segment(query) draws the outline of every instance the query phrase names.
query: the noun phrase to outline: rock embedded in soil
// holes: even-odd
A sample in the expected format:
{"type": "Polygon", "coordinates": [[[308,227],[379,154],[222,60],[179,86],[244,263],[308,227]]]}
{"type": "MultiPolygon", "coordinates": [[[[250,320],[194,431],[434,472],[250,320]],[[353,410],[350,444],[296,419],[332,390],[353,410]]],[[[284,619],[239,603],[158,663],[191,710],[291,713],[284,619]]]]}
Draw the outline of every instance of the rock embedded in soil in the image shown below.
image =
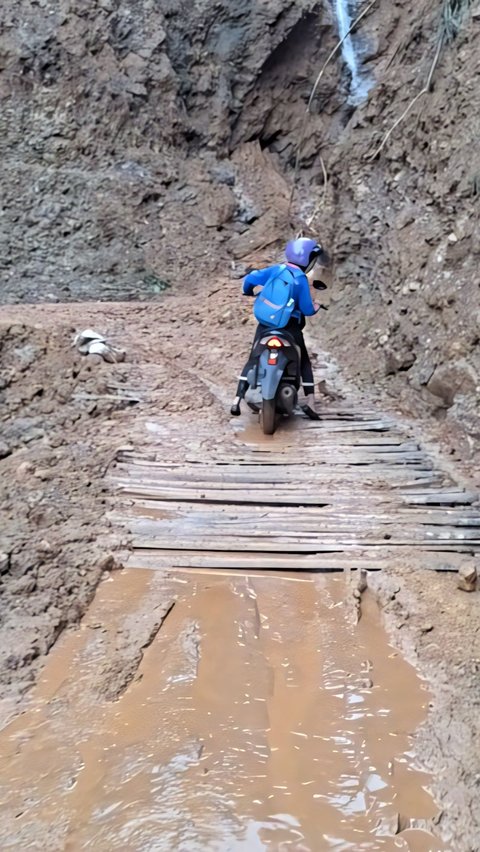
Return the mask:
{"type": "Polygon", "coordinates": [[[35,468],[32,462],[25,460],[18,467],[16,471],[17,477],[21,479],[31,475],[34,473],[35,468]]]}
{"type": "Polygon", "coordinates": [[[458,570],[457,583],[457,589],[468,592],[472,592],[476,591],[478,574],[476,565],[472,562],[467,561],[461,564],[458,570]]]}
{"type": "Polygon", "coordinates": [[[0,575],[8,572],[10,568],[10,554],[3,552],[0,555],[0,575]]]}
{"type": "Polygon", "coordinates": [[[10,455],[12,451],[8,444],[4,441],[0,440],[0,459],[6,458],[10,455]]]}

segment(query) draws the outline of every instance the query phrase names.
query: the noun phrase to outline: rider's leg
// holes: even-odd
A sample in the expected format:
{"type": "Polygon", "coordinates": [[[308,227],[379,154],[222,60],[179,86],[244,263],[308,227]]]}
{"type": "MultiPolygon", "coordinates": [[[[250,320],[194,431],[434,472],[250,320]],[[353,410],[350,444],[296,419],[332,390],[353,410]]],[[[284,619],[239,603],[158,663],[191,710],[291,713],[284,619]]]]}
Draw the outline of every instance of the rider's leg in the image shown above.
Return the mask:
{"type": "Polygon", "coordinates": [[[264,329],[259,323],[254,338],[250,355],[248,360],[245,365],[239,378],[235,397],[230,410],[231,416],[239,416],[241,413],[240,403],[244,398],[249,386],[248,379],[247,377],[249,372],[255,365],[255,360],[253,353],[257,342],[264,330],[264,329]]]}
{"type": "Polygon", "coordinates": [[[319,419],[319,415],[316,409],[315,389],[312,366],[309,356],[304,343],[302,349],[301,371],[302,383],[304,394],[304,401],[301,407],[305,414],[311,419],[319,419]]]}
{"type": "Polygon", "coordinates": [[[301,348],[301,372],[302,386],[306,397],[314,396],[315,387],[314,382],[313,371],[309,355],[304,342],[301,348]]]}
{"type": "Polygon", "coordinates": [[[320,419],[316,410],[315,389],[313,371],[309,355],[305,343],[302,331],[298,325],[298,331],[294,334],[300,348],[301,354],[301,362],[300,367],[302,383],[305,399],[301,407],[305,414],[311,419],[320,419]]]}
{"type": "Polygon", "coordinates": [[[253,359],[249,359],[244,368],[238,382],[235,399],[233,400],[230,412],[233,416],[238,416],[241,414],[240,403],[244,397],[249,386],[247,376],[248,372],[252,365],[251,360],[253,359]]]}

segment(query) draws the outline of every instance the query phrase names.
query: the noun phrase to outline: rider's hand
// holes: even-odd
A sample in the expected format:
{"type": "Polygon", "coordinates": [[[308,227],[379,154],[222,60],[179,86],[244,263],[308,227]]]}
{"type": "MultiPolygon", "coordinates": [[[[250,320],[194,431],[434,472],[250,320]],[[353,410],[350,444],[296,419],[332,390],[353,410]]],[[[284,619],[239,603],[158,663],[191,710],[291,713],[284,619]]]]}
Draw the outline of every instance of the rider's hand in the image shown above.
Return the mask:
{"type": "Polygon", "coordinates": [[[316,302],[313,303],[315,309],[315,313],[317,313],[319,311],[321,307],[320,303],[316,302]]]}

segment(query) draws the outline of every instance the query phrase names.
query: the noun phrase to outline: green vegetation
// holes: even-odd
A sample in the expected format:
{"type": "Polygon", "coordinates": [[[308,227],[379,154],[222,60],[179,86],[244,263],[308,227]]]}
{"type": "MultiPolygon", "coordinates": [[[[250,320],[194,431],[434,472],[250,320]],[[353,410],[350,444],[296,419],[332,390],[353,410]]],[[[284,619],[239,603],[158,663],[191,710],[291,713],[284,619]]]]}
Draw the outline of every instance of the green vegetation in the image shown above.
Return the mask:
{"type": "Polygon", "coordinates": [[[468,12],[473,3],[473,0],[443,0],[442,16],[441,21],[441,30],[440,35],[443,42],[450,42],[457,36],[468,12]]]}
{"type": "Polygon", "coordinates": [[[172,286],[166,281],[160,278],[154,273],[145,273],[142,279],[144,285],[145,285],[155,293],[157,294],[163,292],[172,286]]]}

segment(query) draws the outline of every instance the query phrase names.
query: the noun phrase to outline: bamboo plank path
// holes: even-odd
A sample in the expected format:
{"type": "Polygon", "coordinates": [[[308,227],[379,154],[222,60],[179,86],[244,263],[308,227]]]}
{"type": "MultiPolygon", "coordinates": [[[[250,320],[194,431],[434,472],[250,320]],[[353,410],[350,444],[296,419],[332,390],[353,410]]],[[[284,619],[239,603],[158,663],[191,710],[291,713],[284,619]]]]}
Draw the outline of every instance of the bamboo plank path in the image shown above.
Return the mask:
{"type": "MultiPolygon", "coordinates": [[[[205,450],[193,448],[174,455],[164,443],[151,446],[144,452],[125,450],[118,453],[115,476],[123,499],[114,519],[127,523],[132,535],[133,550],[128,564],[162,570],[181,569],[333,571],[363,567],[380,570],[386,559],[408,556],[427,568],[452,570],[462,555],[480,550],[480,509],[476,493],[457,484],[401,426],[375,412],[348,407],[327,410],[318,423],[298,417],[268,440],[251,428],[205,450]]],[[[208,427],[198,423],[198,435],[208,427]]]]}

